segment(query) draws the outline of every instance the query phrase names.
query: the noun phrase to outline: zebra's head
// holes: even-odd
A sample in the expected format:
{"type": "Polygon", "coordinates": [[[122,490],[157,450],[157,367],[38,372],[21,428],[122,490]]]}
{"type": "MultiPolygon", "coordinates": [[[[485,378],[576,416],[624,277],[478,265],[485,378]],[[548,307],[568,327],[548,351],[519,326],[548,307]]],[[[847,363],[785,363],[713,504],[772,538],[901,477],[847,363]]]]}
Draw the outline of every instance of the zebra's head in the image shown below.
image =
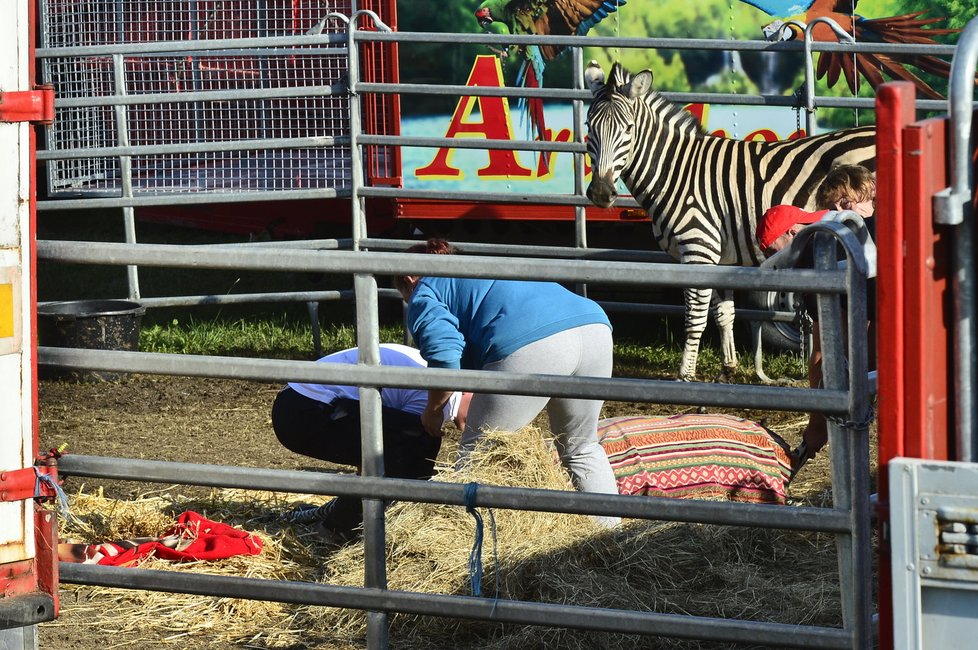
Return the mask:
{"type": "Polygon", "coordinates": [[[623,169],[631,162],[634,142],[635,108],[651,89],[652,73],[646,69],[631,77],[618,62],[612,66],[608,83],[605,82],[604,72],[596,61],[591,61],[585,71],[585,81],[595,97],[587,113],[587,148],[592,168],[592,179],[587,190],[587,196],[596,206],[604,208],[612,206],[617,197],[616,183],[623,169]]]}

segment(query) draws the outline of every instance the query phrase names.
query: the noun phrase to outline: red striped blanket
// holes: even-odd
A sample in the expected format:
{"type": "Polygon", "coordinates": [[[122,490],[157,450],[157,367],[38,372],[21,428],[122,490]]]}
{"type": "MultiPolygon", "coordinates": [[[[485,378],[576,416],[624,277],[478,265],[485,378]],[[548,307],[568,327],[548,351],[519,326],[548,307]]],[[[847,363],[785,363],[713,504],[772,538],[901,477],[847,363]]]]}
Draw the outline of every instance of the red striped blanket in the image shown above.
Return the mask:
{"type": "Polygon", "coordinates": [[[790,475],[790,462],[787,444],[777,435],[755,422],[731,416],[689,414],[674,416],[643,416],[610,418],[600,421],[598,430],[600,441],[610,460],[621,494],[781,504],[786,503],[786,488],[790,475]]]}
{"type": "Polygon", "coordinates": [[[58,544],[59,560],[67,562],[116,566],[135,566],[150,556],[173,561],[217,560],[240,555],[259,555],[263,547],[262,539],[256,535],[220,522],[210,521],[194,511],[186,511],[179,516],[176,524],[158,538],[147,537],[88,544],[67,542],[58,544]]]}

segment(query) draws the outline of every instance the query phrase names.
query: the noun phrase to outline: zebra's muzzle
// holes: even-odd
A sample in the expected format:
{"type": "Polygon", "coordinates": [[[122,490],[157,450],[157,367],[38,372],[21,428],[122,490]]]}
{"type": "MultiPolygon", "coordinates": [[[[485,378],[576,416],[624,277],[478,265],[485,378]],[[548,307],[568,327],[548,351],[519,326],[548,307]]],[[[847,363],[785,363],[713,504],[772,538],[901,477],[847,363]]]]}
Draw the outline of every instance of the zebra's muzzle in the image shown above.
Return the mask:
{"type": "Polygon", "coordinates": [[[614,185],[595,177],[589,185],[586,192],[588,199],[598,207],[605,208],[611,207],[614,203],[617,197],[617,192],[614,185]]]}

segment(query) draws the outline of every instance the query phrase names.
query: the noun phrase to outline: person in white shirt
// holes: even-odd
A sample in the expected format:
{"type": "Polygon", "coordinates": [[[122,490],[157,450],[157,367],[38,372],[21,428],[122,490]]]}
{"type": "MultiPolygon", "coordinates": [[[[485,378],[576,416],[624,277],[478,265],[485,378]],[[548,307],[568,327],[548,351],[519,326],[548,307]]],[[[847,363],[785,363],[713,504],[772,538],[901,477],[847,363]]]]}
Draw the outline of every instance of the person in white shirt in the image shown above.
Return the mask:
{"type": "MultiPolygon", "coordinates": [[[[276,397],[272,409],[272,424],[277,439],[291,451],[328,462],[356,466],[358,473],[361,468],[361,424],[358,386],[290,382],[276,397]]],[[[440,448],[441,438],[427,435],[421,417],[428,401],[428,390],[422,389],[384,387],[381,391],[385,475],[389,477],[427,480],[434,474],[434,463],[440,448]]],[[[319,518],[323,536],[339,541],[347,541],[353,538],[362,522],[362,503],[360,498],[340,496],[311,512],[304,519],[319,518]]],[[[426,363],[417,349],[397,344],[380,344],[380,363],[385,366],[426,367],[426,363]]],[[[462,429],[470,395],[456,392],[446,404],[443,413],[443,424],[451,420],[462,429]]],[[[318,363],[358,364],[358,349],[352,348],[319,358],[318,363]]]]}

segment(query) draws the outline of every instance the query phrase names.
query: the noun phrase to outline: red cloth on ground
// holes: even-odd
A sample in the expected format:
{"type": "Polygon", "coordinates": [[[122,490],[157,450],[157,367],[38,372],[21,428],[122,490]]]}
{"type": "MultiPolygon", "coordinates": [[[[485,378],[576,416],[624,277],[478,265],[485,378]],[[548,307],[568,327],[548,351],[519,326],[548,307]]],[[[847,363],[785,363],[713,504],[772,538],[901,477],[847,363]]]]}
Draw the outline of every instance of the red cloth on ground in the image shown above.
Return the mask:
{"type": "Polygon", "coordinates": [[[262,551],[263,543],[258,536],[222,523],[212,521],[193,511],[186,511],[178,517],[177,524],[168,530],[159,538],[141,538],[93,544],[59,544],[59,558],[65,561],[113,566],[131,566],[151,557],[174,561],[216,560],[239,555],[257,555],[262,551]]]}

